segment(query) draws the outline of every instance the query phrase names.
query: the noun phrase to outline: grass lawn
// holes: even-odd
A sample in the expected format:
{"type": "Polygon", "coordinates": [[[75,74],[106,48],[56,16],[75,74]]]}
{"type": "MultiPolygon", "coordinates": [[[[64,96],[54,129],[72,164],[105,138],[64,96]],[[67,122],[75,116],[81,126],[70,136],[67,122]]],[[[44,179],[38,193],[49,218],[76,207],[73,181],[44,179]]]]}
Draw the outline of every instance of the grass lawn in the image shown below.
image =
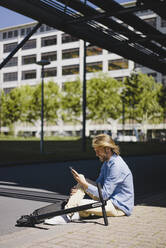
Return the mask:
{"type": "MultiPolygon", "coordinates": [[[[91,140],[87,138],[87,151],[82,153],[82,141],[77,138],[72,139],[66,138],[56,138],[56,140],[48,140],[48,139],[44,141],[44,149],[45,153],[40,155],[40,143],[39,139],[34,138],[28,139],[30,138],[19,138],[15,139],[13,138],[9,138],[6,140],[2,137],[0,140],[0,165],[7,164],[27,163],[34,162],[51,162],[64,161],[88,159],[96,159],[95,154],[91,146],[91,140]]],[[[141,142],[135,143],[121,142],[123,143],[119,143],[121,154],[123,156],[134,156],[153,155],[166,154],[166,143],[145,143],[141,142]]]]}

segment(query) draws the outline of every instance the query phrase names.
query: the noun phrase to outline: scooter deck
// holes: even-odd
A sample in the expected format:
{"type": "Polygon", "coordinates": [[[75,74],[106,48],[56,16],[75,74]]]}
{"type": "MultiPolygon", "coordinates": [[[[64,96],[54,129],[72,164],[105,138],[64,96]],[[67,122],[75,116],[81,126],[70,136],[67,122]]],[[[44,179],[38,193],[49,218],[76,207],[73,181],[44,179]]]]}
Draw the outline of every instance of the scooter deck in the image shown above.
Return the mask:
{"type": "Polygon", "coordinates": [[[34,216],[38,216],[48,214],[59,210],[64,209],[65,201],[62,200],[55,203],[51,204],[50,204],[46,206],[35,210],[32,214],[34,216]]]}

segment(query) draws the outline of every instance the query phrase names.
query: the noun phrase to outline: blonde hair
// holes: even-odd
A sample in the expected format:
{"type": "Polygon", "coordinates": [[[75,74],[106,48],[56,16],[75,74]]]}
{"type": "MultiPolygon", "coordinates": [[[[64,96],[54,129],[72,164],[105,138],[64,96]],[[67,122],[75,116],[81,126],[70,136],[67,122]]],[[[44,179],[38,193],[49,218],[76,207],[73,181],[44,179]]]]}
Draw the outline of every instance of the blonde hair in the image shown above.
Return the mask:
{"type": "Polygon", "coordinates": [[[109,135],[105,134],[100,134],[96,136],[93,139],[92,144],[93,148],[104,147],[102,148],[107,147],[111,148],[112,152],[118,155],[120,154],[119,148],[112,139],[109,135]]]}

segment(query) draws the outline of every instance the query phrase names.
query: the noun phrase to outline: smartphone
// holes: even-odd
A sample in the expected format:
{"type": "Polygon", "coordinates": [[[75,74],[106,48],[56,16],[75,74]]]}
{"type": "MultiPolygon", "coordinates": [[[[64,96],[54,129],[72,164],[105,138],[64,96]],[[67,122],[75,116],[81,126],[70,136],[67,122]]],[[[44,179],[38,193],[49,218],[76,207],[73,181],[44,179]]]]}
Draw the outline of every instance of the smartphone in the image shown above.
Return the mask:
{"type": "Polygon", "coordinates": [[[72,167],[70,165],[69,168],[71,171],[71,173],[73,173],[72,170],[76,170],[72,167]]]}

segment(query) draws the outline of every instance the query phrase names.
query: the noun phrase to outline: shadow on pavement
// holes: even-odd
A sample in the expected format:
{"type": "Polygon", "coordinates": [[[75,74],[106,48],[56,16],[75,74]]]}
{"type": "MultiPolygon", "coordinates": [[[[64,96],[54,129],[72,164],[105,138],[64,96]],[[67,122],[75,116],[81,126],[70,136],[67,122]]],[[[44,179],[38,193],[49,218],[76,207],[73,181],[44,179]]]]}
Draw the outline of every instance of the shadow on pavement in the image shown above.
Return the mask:
{"type": "MultiPolygon", "coordinates": [[[[79,161],[60,163],[55,163],[27,165],[9,166],[5,167],[0,167],[0,187],[10,188],[14,187],[15,188],[23,187],[25,191],[26,190],[31,191],[31,190],[55,192],[62,195],[69,195],[70,189],[75,183],[70,171],[69,166],[71,166],[77,170],[78,172],[84,174],[88,178],[95,180],[98,175],[100,169],[101,163],[97,160],[88,160],[86,161],[79,161]]],[[[158,156],[130,157],[124,158],[133,173],[135,190],[135,204],[142,204],[154,206],[166,207],[166,201],[159,199],[156,201],[149,197],[153,197],[159,192],[166,191],[166,182],[165,178],[166,172],[166,155],[162,155],[158,156]]]]}
{"type": "Polygon", "coordinates": [[[27,165],[9,166],[0,167],[0,186],[10,187],[14,186],[15,187],[23,187],[28,190],[32,189],[47,190],[45,191],[57,192],[61,194],[68,195],[72,186],[76,184],[76,183],[72,176],[70,171],[69,166],[71,166],[79,172],[85,175],[92,180],[96,178],[98,174],[100,167],[100,162],[97,160],[90,161],[79,161],[60,163],[55,163],[27,165]]]}
{"type": "Polygon", "coordinates": [[[144,196],[137,200],[136,205],[150,206],[159,207],[166,207],[166,189],[165,191],[156,193],[152,193],[146,196],[144,196]]]}

